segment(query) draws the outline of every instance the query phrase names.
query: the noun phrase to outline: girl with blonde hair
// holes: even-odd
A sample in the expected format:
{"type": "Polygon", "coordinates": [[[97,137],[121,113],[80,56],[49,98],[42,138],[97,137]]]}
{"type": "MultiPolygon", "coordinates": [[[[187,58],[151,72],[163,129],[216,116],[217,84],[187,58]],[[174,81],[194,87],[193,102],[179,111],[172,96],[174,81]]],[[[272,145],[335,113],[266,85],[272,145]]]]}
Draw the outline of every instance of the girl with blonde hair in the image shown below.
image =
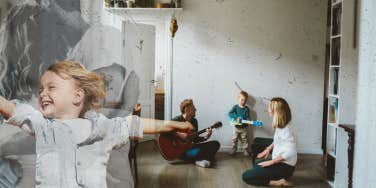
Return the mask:
{"type": "Polygon", "coordinates": [[[99,188],[106,188],[106,169],[110,153],[114,149],[127,143],[130,138],[141,138],[144,134],[152,134],[171,131],[176,129],[183,130],[192,130],[192,125],[187,122],[183,123],[162,121],[140,118],[136,116],[118,117],[110,119],[98,112],[105,95],[103,80],[96,74],[87,70],[80,62],[62,61],[51,66],[45,71],[40,80],[39,103],[39,111],[31,106],[17,101],[10,101],[0,96],[0,114],[8,119],[6,124],[18,126],[36,137],[36,187],[41,188],[53,187],[68,188],[82,187],[99,188]]]}

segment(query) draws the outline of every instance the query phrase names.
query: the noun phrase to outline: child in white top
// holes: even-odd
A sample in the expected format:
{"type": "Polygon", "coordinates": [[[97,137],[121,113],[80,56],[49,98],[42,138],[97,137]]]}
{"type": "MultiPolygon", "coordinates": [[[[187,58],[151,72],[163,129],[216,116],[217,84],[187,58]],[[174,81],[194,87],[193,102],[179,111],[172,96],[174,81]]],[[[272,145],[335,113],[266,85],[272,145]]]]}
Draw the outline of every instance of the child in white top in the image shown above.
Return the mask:
{"type": "Polygon", "coordinates": [[[36,168],[36,187],[47,188],[51,187],[72,188],[78,187],[103,188],[107,187],[106,182],[106,168],[111,150],[124,144],[131,138],[140,138],[144,134],[152,134],[171,131],[175,129],[186,130],[193,129],[190,123],[168,122],[144,119],[132,116],[109,119],[94,110],[100,108],[100,102],[105,96],[103,81],[98,75],[85,69],[80,63],[64,61],[55,64],[48,68],[41,77],[40,84],[39,110],[36,110],[29,105],[20,103],[16,101],[9,101],[0,96],[0,114],[8,118],[7,124],[16,125],[36,136],[36,151],[37,155],[36,168]]]}
{"type": "Polygon", "coordinates": [[[265,158],[265,160],[255,165],[252,169],[248,170],[243,173],[243,180],[248,184],[260,186],[264,186],[268,185],[273,186],[292,186],[292,184],[285,179],[291,177],[294,171],[297,160],[296,139],[293,130],[291,126],[291,112],[288,103],[282,98],[272,98],[269,107],[269,115],[273,118],[272,123],[275,130],[274,139],[272,144],[265,149],[262,153],[258,154],[257,158],[265,158]],[[267,158],[272,150],[272,159],[267,161],[267,158]]]}

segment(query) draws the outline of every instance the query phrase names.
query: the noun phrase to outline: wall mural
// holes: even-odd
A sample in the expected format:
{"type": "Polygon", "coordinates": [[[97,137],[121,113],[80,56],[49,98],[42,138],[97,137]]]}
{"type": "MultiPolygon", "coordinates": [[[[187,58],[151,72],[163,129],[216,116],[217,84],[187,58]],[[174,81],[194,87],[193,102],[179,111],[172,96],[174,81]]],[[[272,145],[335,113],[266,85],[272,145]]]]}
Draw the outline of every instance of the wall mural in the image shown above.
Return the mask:
{"type": "MultiPolygon", "coordinates": [[[[69,59],[78,61],[82,63],[88,68],[93,67],[91,59],[81,58],[86,56],[85,51],[75,50],[86,42],[81,40],[87,31],[95,30],[99,27],[103,30],[101,33],[106,33],[106,30],[112,28],[100,26],[91,26],[82,19],[80,12],[80,1],[74,0],[28,0],[14,5],[9,11],[8,15],[2,21],[2,26],[0,30],[0,94],[10,99],[12,98],[23,99],[27,101],[31,100],[33,96],[36,96],[39,89],[39,78],[46,68],[57,61],[69,59]]],[[[123,73],[118,75],[115,71],[122,70],[109,67],[100,67],[96,70],[101,70],[102,74],[109,75],[117,78],[109,80],[105,75],[106,84],[108,95],[105,106],[109,107],[114,106],[113,103],[117,103],[116,108],[122,108],[128,111],[134,106],[137,100],[138,92],[138,77],[133,70],[129,72],[130,76],[126,77],[126,68],[122,66],[123,73]],[[111,85],[120,85],[124,85],[123,91],[110,89],[111,85]],[[131,97],[126,101],[122,97],[115,98],[120,94],[131,97]],[[123,80],[126,78],[130,80],[123,80]]],[[[110,62],[122,67],[121,62],[110,62]]],[[[94,62],[98,64],[109,64],[106,62],[94,62]]],[[[88,37],[84,39],[91,40],[88,37]]]]}
{"type": "MultiPolygon", "coordinates": [[[[39,78],[46,68],[57,61],[66,60],[71,60],[78,61],[85,65],[88,69],[96,72],[103,76],[105,83],[107,94],[104,104],[104,114],[111,117],[118,116],[123,116],[129,114],[137,102],[139,94],[139,78],[135,71],[127,69],[125,62],[121,62],[120,54],[116,54],[115,59],[113,53],[97,53],[98,51],[103,50],[103,46],[97,45],[91,45],[90,41],[108,32],[115,32],[120,36],[122,32],[108,26],[96,25],[91,25],[82,18],[80,10],[80,0],[16,0],[11,3],[7,2],[6,4],[0,3],[1,16],[0,29],[0,94],[9,99],[20,99],[31,103],[35,108],[39,89],[39,78]],[[96,58],[95,53],[100,54],[101,58],[96,58]]],[[[10,140],[1,136],[6,135],[5,127],[0,127],[3,134],[0,134],[0,145],[10,140]]],[[[0,165],[11,168],[10,163],[1,159],[0,165]]],[[[28,145],[16,146],[24,148],[35,148],[34,142],[28,145]]],[[[0,174],[1,177],[10,177],[4,169],[0,174]]],[[[0,187],[15,187],[11,183],[0,187]]],[[[115,178],[114,182],[122,181],[115,178]]],[[[118,174],[118,177],[124,176],[124,174],[118,174]]]]}

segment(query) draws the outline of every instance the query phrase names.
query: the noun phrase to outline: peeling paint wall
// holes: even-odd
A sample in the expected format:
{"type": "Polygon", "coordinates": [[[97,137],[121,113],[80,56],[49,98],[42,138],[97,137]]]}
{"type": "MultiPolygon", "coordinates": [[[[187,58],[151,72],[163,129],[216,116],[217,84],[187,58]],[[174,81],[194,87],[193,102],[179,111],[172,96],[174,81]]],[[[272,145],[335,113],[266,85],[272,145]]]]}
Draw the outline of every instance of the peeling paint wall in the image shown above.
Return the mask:
{"type": "Polygon", "coordinates": [[[267,112],[268,99],[277,96],[285,98],[289,103],[292,109],[293,123],[296,129],[298,140],[298,151],[309,153],[321,153],[321,134],[322,120],[325,49],[326,17],[326,0],[286,0],[282,1],[268,0],[210,0],[206,1],[194,0],[183,1],[183,13],[177,16],[179,28],[174,41],[174,83],[173,114],[177,116],[179,103],[185,98],[193,98],[198,110],[197,115],[200,127],[204,128],[218,120],[224,122],[224,127],[213,134],[213,139],[219,140],[224,148],[231,146],[231,128],[228,124],[227,113],[236,102],[238,91],[235,81],[252,96],[249,101],[253,117],[264,121],[266,125],[264,128],[254,128],[251,132],[253,136],[259,136],[272,137],[273,131],[267,112]]]}

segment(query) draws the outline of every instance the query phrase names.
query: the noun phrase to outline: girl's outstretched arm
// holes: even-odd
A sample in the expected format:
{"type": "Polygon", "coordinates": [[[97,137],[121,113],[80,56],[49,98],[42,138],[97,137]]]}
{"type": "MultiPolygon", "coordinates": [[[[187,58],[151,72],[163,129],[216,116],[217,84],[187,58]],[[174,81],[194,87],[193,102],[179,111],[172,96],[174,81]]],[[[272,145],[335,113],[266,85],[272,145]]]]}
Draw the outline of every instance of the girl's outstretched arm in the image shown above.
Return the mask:
{"type": "Polygon", "coordinates": [[[12,116],[14,111],[16,107],[16,105],[12,102],[9,101],[1,96],[0,97],[0,115],[4,116],[4,117],[8,118],[12,116]]]}
{"type": "MultiPolygon", "coordinates": [[[[156,134],[173,131],[175,130],[183,132],[187,132],[193,129],[192,123],[186,122],[168,121],[152,119],[144,118],[139,117],[134,115],[123,117],[115,117],[110,120],[114,121],[111,125],[115,126],[103,126],[104,132],[108,131],[113,135],[120,138],[116,145],[121,145],[129,139],[127,138],[135,139],[139,139],[143,137],[143,134],[156,134]]],[[[99,117],[99,119],[103,119],[103,121],[108,120],[102,113],[99,117]]],[[[90,113],[85,115],[90,119],[90,113]]]]}
{"type": "Polygon", "coordinates": [[[154,119],[140,118],[140,124],[142,125],[144,134],[156,134],[165,132],[169,132],[174,130],[187,131],[192,130],[193,128],[192,124],[188,122],[182,122],[172,121],[158,120],[154,119]]]}

